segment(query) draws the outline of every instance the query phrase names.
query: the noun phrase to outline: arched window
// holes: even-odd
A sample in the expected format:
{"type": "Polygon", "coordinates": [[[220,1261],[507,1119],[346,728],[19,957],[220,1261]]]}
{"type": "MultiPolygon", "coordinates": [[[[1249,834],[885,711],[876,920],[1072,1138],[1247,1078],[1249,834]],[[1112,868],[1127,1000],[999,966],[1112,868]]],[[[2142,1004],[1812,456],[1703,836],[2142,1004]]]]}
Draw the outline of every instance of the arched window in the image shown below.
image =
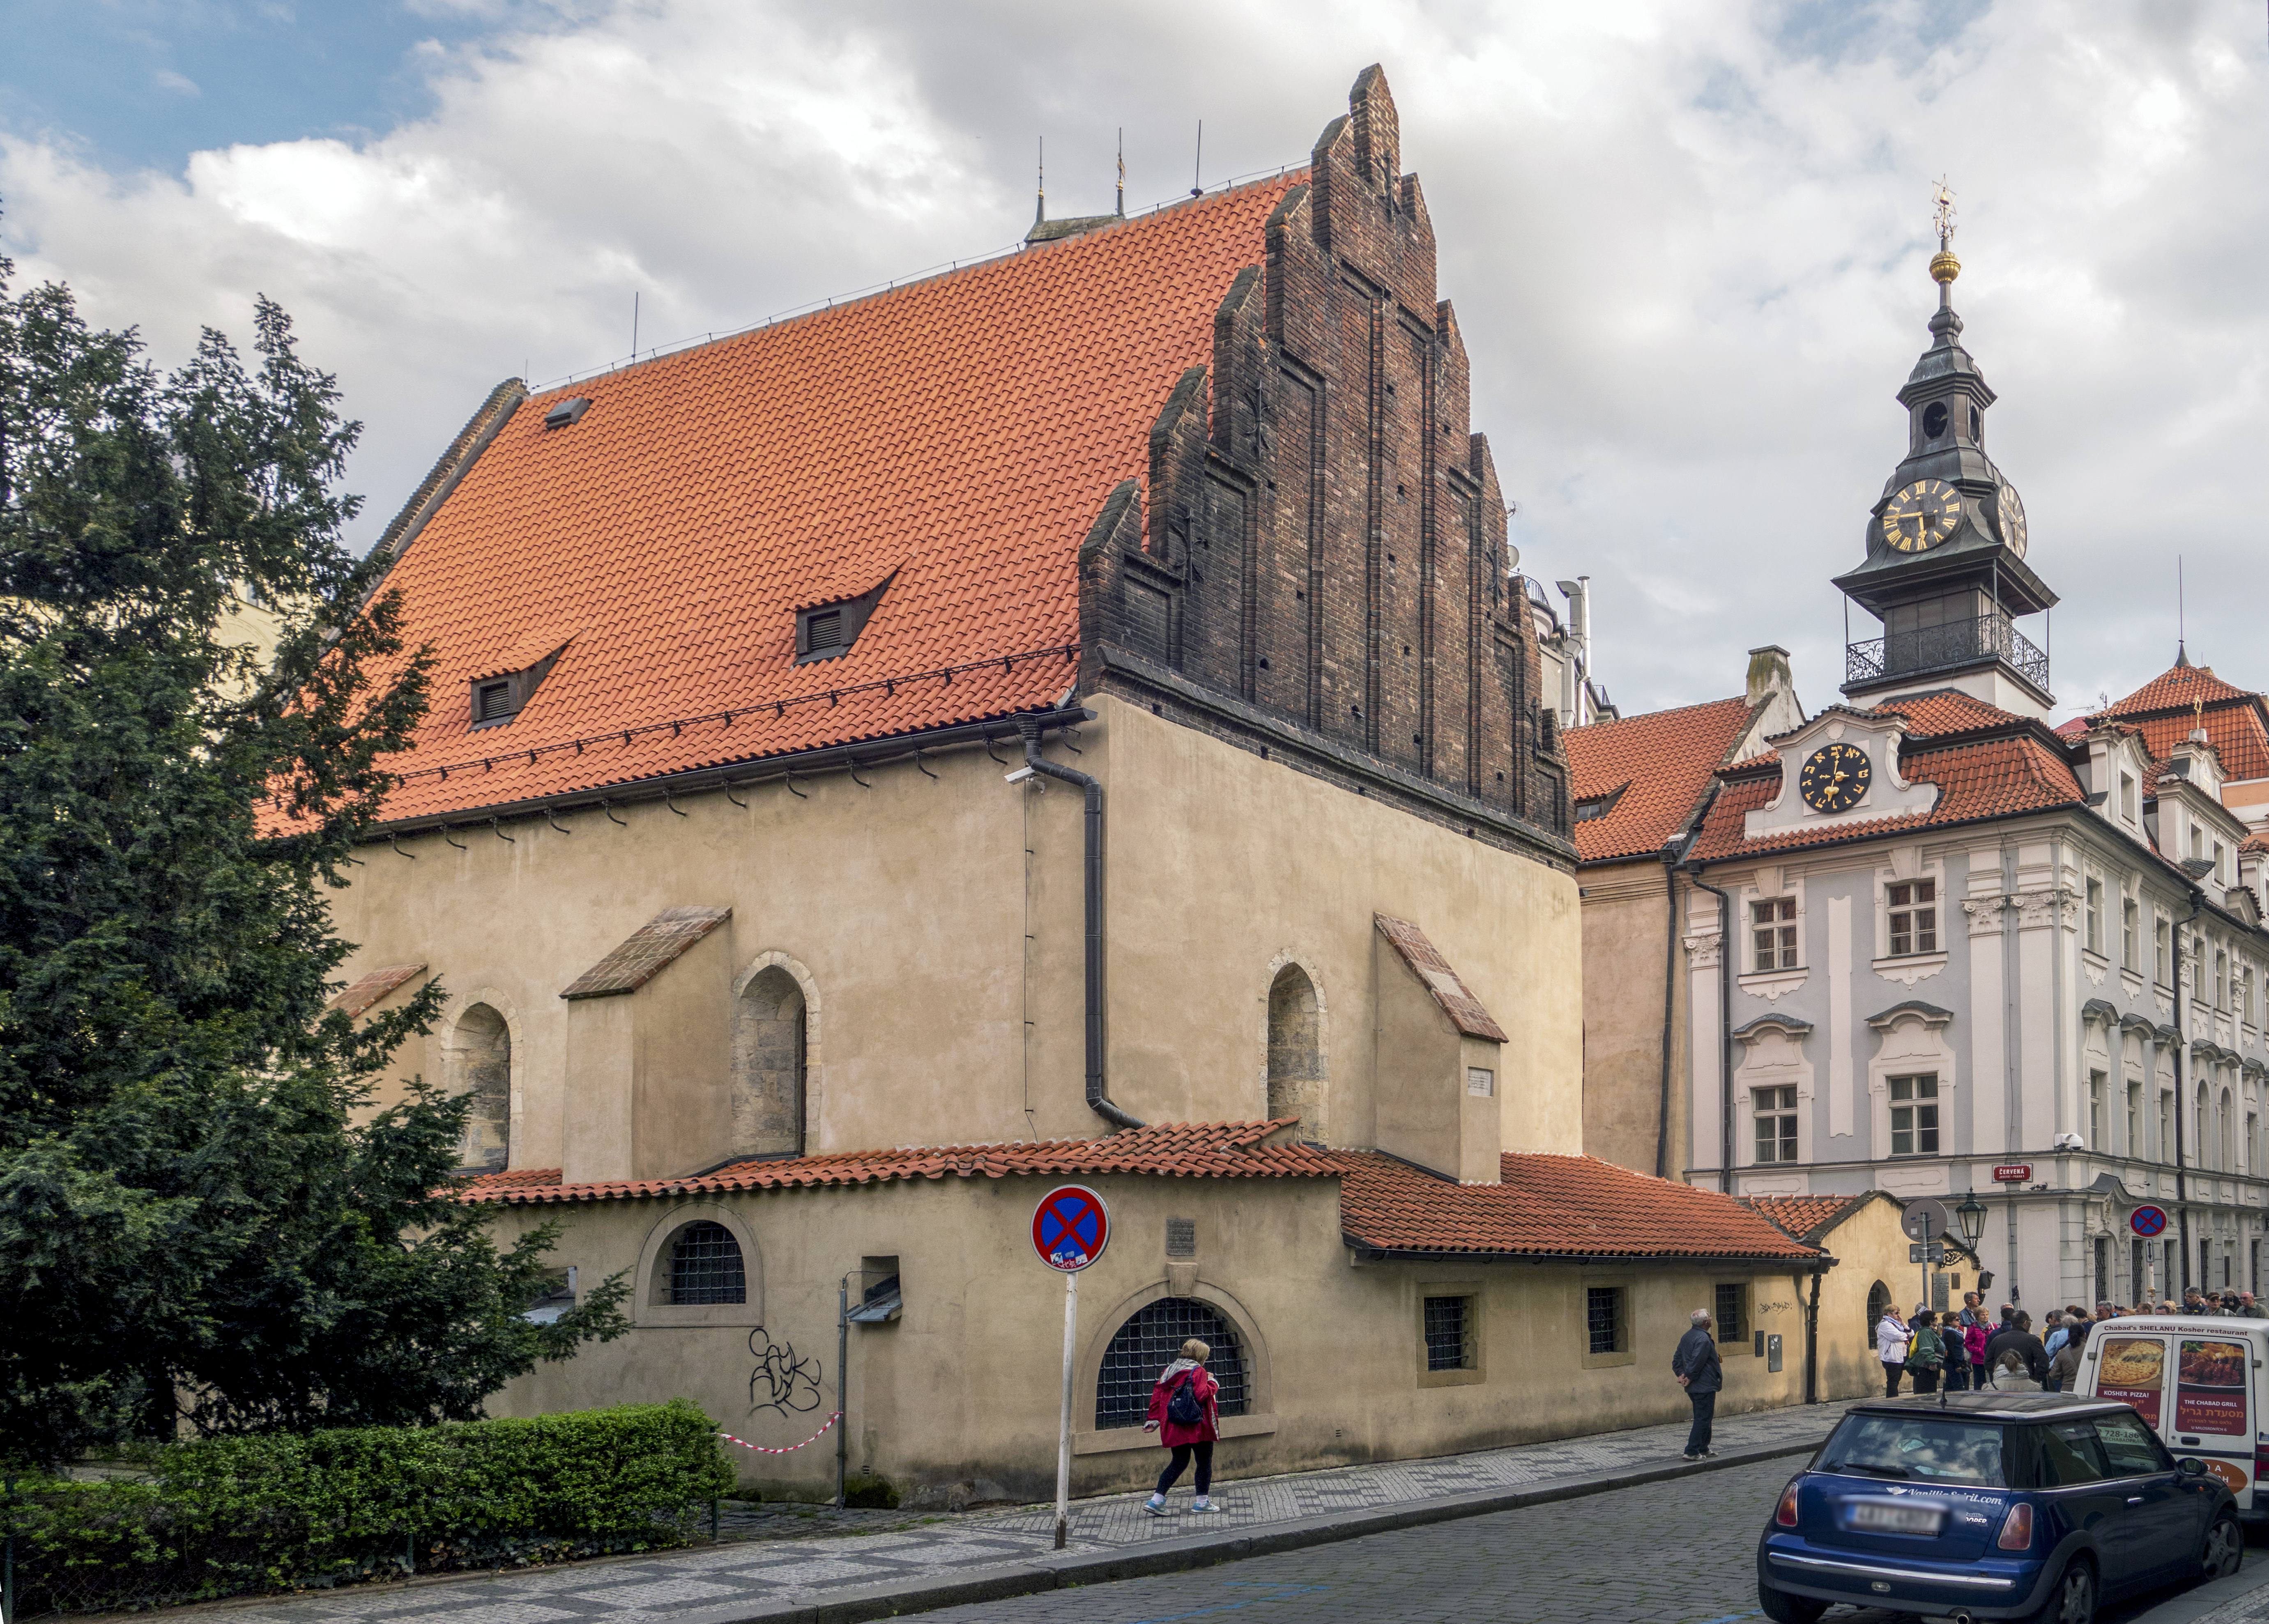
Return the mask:
{"type": "Polygon", "coordinates": [[[2231,1094],[2227,1089],[2221,1092],[2216,1124],[2218,1153],[2217,1167],[2220,1170],[2229,1171],[2236,1170],[2232,1136],[2233,1116],[2231,1094]]]}
{"type": "Polygon", "coordinates": [[[806,1004],[801,987],[787,970],[773,964],[751,979],[738,1000],[735,1017],[731,1111],[732,1155],[797,1156],[806,1148],[806,1004]]]}
{"type": "Polygon", "coordinates": [[[1867,1318],[1863,1345],[1872,1351],[1876,1346],[1876,1328],[1892,1303],[1890,1290],[1882,1281],[1877,1280],[1871,1287],[1867,1300],[1867,1318]]]}
{"type": "Polygon", "coordinates": [[[2201,1081],[2196,1092],[2191,1134],[2191,1143],[2202,1163],[2205,1160],[2212,1144],[2208,1118],[2208,1093],[2206,1085],[2201,1081]]]}
{"type": "Polygon", "coordinates": [[[743,1254],[735,1236],[724,1225],[707,1220],[690,1223],[673,1238],[669,1251],[666,1301],[671,1306],[693,1306],[745,1303],[747,1296],[743,1254]]]}
{"type": "Polygon", "coordinates": [[[1097,1384],[1096,1426],[1099,1429],[1140,1426],[1146,1418],[1149,1399],[1158,1376],[1179,1354],[1180,1344],[1194,1336],[1212,1349],[1206,1367],[1219,1384],[1218,1413],[1223,1416],[1247,1414],[1251,1398],[1244,1350],[1233,1326],[1212,1306],[1197,1299],[1169,1296],[1147,1304],[1122,1325],[1105,1351],[1097,1384]]]}
{"type": "Polygon", "coordinates": [[[452,1093],[473,1096],[459,1154],[460,1170],[470,1172],[500,1171],[509,1164],[511,1042],[507,1023],[498,1011],[484,1004],[475,1004],[459,1016],[447,1052],[452,1093]]]}
{"type": "Polygon", "coordinates": [[[1276,976],[1268,997],[1267,1111],[1269,1119],[1298,1117],[1302,1140],[1317,1144],[1327,1142],[1325,1075],[1319,1000],[1312,980],[1300,966],[1288,963],[1276,976]]]}

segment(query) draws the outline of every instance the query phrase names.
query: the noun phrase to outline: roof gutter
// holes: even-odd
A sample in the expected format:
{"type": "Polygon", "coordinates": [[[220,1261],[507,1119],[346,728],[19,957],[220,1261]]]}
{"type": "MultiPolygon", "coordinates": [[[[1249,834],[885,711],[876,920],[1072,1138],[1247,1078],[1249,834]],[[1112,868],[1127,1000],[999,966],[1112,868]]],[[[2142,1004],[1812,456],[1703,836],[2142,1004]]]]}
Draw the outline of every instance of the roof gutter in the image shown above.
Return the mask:
{"type": "Polygon", "coordinates": [[[1088,1107],[1119,1128],[1137,1130],[1145,1125],[1110,1100],[1106,1091],[1104,1019],[1105,987],[1102,926],[1104,897],[1104,816],[1102,784],[1091,776],[1046,760],[1041,753],[1041,717],[1019,717],[1028,771],[1078,786],[1084,791],[1084,956],[1085,1096],[1088,1107]]]}
{"type": "Polygon", "coordinates": [[[1838,1260],[1824,1253],[1811,1257],[1792,1257],[1788,1254],[1736,1254],[1694,1253],[1649,1254],[1568,1252],[1519,1252],[1378,1247],[1343,1231],[1342,1242],[1361,1261],[1472,1264],[1566,1264],[1622,1266],[1650,1264],[1714,1267],[1727,1265],[1745,1265],[1778,1270],[1798,1265],[1808,1272],[1833,1267],[1838,1260]]]}

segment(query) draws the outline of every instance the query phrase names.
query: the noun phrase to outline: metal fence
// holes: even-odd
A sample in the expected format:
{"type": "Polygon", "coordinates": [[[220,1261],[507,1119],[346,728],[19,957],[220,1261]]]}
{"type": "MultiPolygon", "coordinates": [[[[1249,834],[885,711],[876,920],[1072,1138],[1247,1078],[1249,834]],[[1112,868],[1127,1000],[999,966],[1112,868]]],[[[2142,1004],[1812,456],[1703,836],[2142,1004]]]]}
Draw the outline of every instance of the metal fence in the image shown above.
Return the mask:
{"type": "Polygon", "coordinates": [[[1996,656],[2036,686],[2045,688],[2049,680],[2049,657],[2015,628],[2009,616],[1990,614],[1915,630],[1888,634],[1884,638],[1847,646],[1847,683],[1925,673],[1996,656]]]}

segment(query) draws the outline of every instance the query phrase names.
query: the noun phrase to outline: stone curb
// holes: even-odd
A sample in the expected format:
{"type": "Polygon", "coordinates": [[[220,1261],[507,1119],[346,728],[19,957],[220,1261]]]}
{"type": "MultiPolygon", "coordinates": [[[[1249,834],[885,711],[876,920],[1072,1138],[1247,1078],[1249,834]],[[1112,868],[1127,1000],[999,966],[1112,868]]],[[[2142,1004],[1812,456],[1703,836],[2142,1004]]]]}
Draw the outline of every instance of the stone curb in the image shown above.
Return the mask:
{"type": "Polygon", "coordinates": [[[1182,1571],[1400,1530],[1621,1490],[1698,1473],[1814,1451],[1820,1439],[1731,1450],[1704,1462],[1672,1461],[1662,1465],[1546,1480],[1513,1488],[1497,1488],[1289,1520],[1256,1528],[1151,1542],[1137,1546],[1042,1556],[1014,1563],[847,1589],[827,1596],[772,1605],[740,1603],[673,1614],[673,1624],[848,1624],[1076,1586],[1182,1571]]]}
{"type": "Polygon", "coordinates": [[[2269,1585],[2269,1554],[2258,1554],[2249,1546],[2246,1560],[2238,1572],[2188,1590],[2137,1616],[2131,1624],[2194,1624],[2236,1601],[2269,1585]]]}

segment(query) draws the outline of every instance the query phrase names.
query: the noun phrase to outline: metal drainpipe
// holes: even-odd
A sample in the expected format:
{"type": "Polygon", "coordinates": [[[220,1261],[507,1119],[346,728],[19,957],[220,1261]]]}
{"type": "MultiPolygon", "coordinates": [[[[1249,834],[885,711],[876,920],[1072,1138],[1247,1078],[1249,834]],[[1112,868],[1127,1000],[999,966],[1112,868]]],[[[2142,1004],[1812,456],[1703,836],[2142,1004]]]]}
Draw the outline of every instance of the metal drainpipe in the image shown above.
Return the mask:
{"type": "Polygon", "coordinates": [[[1679,842],[1672,840],[1659,853],[1666,877],[1666,951],[1656,1167],[1655,1177],[1667,1179],[1668,1173],[1667,1136],[1669,1132],[1674,1013],[1674,998],[1680,938],[1676,874],[1680,853],[1679,842]]]}
{"type": "Polygon", "coordinates": [[[2175,928],[2173,943],[2177,1024],[2175,1110],[2177,1220],[2182,1262],[2180,1285],[2185,1291],[2191,1284],[2191,1251],[2186,1189],[2186,1156],[2184,1149],[2184,1112],[2188,1083],[2188,1042],[2187,1000],[2184,988],[2184,970],[2187,955],[2184,946],[2184,932],[2204,910],[2203,890],[2193,884],[2191,893],[2191,911],[2175,928]]]}
{"type": "Polygon", "coordinates": [[[1733,1127],[1732,1104],[1733,1045],[1731,1015],[1733,949],[1731,934],[1733,901],[1730,893],[1701,879],[1704,864],[1692,861],[1684,866],[1693,883],[1719,898],[1720,948],[1720,1192],[1731,1194],[1733,1127]]]}
{"type": "Polygon", "coordinates": [[[1081,786],[1084,792],[1084,955],[1085,1095],[1088,1106],[1119,1128],[1137,1129],[1146,1126],[1108,1098],[1105,1089],[1104,1027],[1105,986],[1102,929],[1104,862],[1103,853],[1104,816],[1102,784],[1093,777],[1048,761],[1042,756],[1038,720],[1019,718],[1027,765],[1033,772],[1081,786]]]}
{"type": "Polygon", "coordinates": [[[1816,1269],[1812,1273],[1809,1299],[1806,1310],[1806,1403],[1809,1405],[1820,1402],[1818,1390],[1817,1331],[1822,1273],[1816,1269]]]}

